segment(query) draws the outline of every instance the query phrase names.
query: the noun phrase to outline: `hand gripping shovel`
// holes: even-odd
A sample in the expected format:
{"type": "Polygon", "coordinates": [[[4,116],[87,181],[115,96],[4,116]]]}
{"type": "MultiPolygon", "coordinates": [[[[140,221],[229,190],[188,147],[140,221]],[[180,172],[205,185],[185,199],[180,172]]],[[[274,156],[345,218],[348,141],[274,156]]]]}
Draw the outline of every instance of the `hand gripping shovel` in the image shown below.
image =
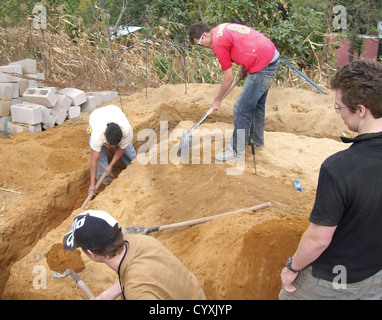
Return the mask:
{"type": "Polygon", "coordinates": [[[64,273],[62,274],[59,273],[55,271],[51,270],[51,272],[54,278],[64,278],[68,276],[69,275],[71,275],[73,279],[88,299],[94,299],[94,295],[93,294],[86,285],[76,273],[76,272],[70,269],[66,269],[64,273]]]}
{"type": "MultiPolygon", "coordinates": [[[[212,112],[213,111],[213,107],[211,107],[201,120],[192,126],[188,131],[184,131],[180,140],[178,149],[177,154],[178,157],[182,156],[182,159],[188,159],[189,157],[189,151],[192,145],[192,132],[204,122],[212,112]]],[[[234,81],[232,83],[230,87],[223,97],[222,100],[228,95],[241,79],[240,77],[236,77],[234,81]]]]}
{"type": "Polygon", "coordinates": [[[126,233],[131,234],[142,234],[146,235],[152,232],[160,231],[165,230],[182,227],[194,225],[207,222],[224,216],[251,211],[256,211],[273,205],[269,202],[263,204],[244,209],[239,210],[220,214],[208,217],[177,223],[161,226],[159,226],[148,229],[142,227],[134,226],[130,226],[125,228],[126,233]]]}
{"type": "Polygon", "coordinates": [[[82,209],[85,208],[85,207],[89,201],[93,198],[96,192],[100,185],[103,181],[106,176],[106,172],[103,172],[103,173],[99,180],[98,180],[96,185],[95,188],[94,192],[89,193],[88,197],[86,199],[82,205],[81,207],[82,209]]]}

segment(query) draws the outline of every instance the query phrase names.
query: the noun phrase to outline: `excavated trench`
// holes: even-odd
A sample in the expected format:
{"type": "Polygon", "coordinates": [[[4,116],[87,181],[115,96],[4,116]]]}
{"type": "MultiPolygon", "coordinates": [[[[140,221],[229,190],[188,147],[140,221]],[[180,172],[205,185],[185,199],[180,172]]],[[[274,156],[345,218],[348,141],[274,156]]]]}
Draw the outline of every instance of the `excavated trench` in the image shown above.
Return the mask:
{"type": "MultiPolygon", "coordinates": [[[[257,159],[259,174],[254,175],[252,155],[248,153],[245,170],[241,176],[227,176],[225,170],[228,165],[168,165],[156,164],[142,165],[137,162],[125,173],[123,164],[119,163],[112,174],[122,177],[106,188],[101,187],[91,206],[111,211],[120,217],[122,224],[149,227],[183,221],[235,210],[270,201],[273,206],[265,211],[228,217],[198,226],[155,234],[198,278],[209,299],[276,299],[280,283],[279,274],[288,255],[293,253],[307,224],[307,218],[314,200],[314,192],[297,193],[290,186],[290,167],[285,170],[271,162],[260,153],[257,159]],[[280,172],[279,177],[268,177],[266,172],[280,172]]],[[[22,195],[0,195],[6,204],[5,217],[0,217],[0,250],[4,253],[0,259],[0,296],[7,299],[60,298],[55,285],[65,286],[62,282],[52,282],[46,291],[30,291],[17,292],[18,282],[31,277],[30,267],[23,258],[52,246],[51,242],[42,244],[34,250],[35,244],[52,230],[59,227],[73,212],[80,207],[87,196],[90,154],[86,132],[87,120],[85,116],[51,130],[37,134],[23,133],[15,137],[0,140],[1,161],[0,166],[9,170],[1,170],[1,183],[11,187],[22,186],[22,195]],[[8,278],[12,265],[17,266],[12,277],[8,278]],[[2,296],[6,284],[6,297],[2,296]]],[[[137,151],[147,140],[137,142],[137,134],[148,127],[159,137],[163,128],[161,121],[166,122],[169,133],[185,120],[189,120],[181,129],[188,129],[192,123],[199,121],[208,108],[197,101],[185,102],[175,98],[169,102],[147,105],[143,103],[131,104],[125,111],[134,129],[134,146],[137,151]]],[[[217,122],[220,127],[232,123],[232,109],[228,112],[213,113],[204,124],[212,130],[217,122]]],[[[98,281],[88,283],[96,294],[104,289],[98,281]]],[[[98,264],[91,264],[92,272],[97,276],[98,264]]],[[[64,231],[60,229],[55,239],[59,242],[64,231]]],[[[281,160],[280,156],[266,153],[268,157],[273,156],[281,160]]],[[[68,286],[67,292],[73,290],[68,286]]],[[[277,142],[274,150],[278,150],[277,142]]]]}
{"type": "MultiPolygon", "coordinates": [[[[14,194],[0,194],[0,198],[8,211],[16,209],[19,215],[10,221],[0,221],[1,233],[0,250],[4,253],[0,259],[0,299],[2,296],[5,284],[8,279],[10,270],[13,264],[27,255],[39,239],[43,238],[47,233],[58,226],[71,215],[74,210],[80,208],[87,197],[87,192],[89,184],[89,177],[88,166],[81,164],[79,168],[86,167],[72,175],[67,174],[65,178],[55,183],[44,191],[39,193],[38,197],[14,194]],[[38,199],[41,194],[44,199],[38,199]]],[[[53,131],[39,133],[39,140],[43,140],[42,144],[49,148],[33,151],[28,145],[33,146],[28,140],[32,141],[38,136],[26,132],[21,134],[28,137],[10,137],[6,134],[0,138],[1,150],[6,149],[7,145],[14,145],[13,140],[18,144],[18,149],[12,146],[13,154],[8,156],[14,159],[21,149],[24,157],[31,153],[43,152],[46,157],[36,157],[36,160],[45,161],[46,170],[51,169],[53,174],[58,174],[73,171],[73,167],[77,166],[76,162],[82,160],[74,154],[72,158],[64,155],[65,151],[55,146],[59,132],[52,136],[53,131]],[[65,158],[61,164],[59,159],[60,155],[65,158]],[[5,146],[1,146],[1,142],[5,142],[5,146]]],[[[180,119],[180,114],[174,110],[164,105],[149,120],[142,123],[136,128],[137,133],[140,129],[149,128],[160,136],[160,121],[167,121],[169,130],[175,128],[178,123],[176,119],[180,119]]],[[[87,117],[79,121],[73,121],[73,126],[67,122],[58,131],[65,131],[68,139],[73,139],[76,134],[87,136],[83,134],[87,117]],[[69,127],[70,133],[63,128],[69,127]]],[[[120,159],[113,168],[113,175],[117,178],[126,167],[120,159]]],[[[24,167],[24,176],[32,174],[33,168],[24,167]]],[[[81,140],[81,149],[89,147],[85,143],[87,137],[81,140]]],[[[104,191],[105,187],[102,183],[97,192],[97,196],[104,191]]],[[[135,143],[136,150],[146,141],[135,143]]],[[[113,154],[111,150],[108,150],[108,156],[110,161],[113,154]]],[[[87,153],[88,149],[85,149],[83,153],[87,153]]],[[[9,180],[16,180],[14,176],[9,180]]],[[[39,184],[38,180],[32,184],[39,184]]],[[[77,142],[72,147],[76,148],[77,142]]],[[[90,159],[85,159],[87,164],[90,159]]],[[[34,185],[30,189],[36,189],[34,185]]],[[[2,179],[0,186],[4,183],[2,179]]],[[[28,189],[24,187],[20,189],[28,189]]]]}

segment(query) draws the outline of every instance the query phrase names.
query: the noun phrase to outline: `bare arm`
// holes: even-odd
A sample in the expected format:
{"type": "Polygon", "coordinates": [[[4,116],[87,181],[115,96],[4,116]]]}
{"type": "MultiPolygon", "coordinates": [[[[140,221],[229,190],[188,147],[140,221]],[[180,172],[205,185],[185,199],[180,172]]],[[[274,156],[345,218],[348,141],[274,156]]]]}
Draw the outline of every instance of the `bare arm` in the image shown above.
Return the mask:
{"type": "MultiPolygon", "coordinates": [[[[332,239],[336,226],[332,227],[321,226],[311,223],[303,235],[300,242],[298,247],[293,257],[292,268],[296,270],[302,269],[310,264],[318,258],[322,253],[329,245],[332,239]]],[[[289,269],[285,268],[282,270],[281,277],[282,283],[285,290],[293,293],[296,289],[295,287],[290,284],[296,279],[297,273],[292,273],[289,269]]]]}
{"type": "Polygon", "coordinates": [[[122,149],[118,147],[117,146],[113,157],[111,161],[107,167],[106,166],[105,171],[109,176],[112,172],[112,169],[113,167],[116,163],[122,156],[125,151],[125,149],[122,149]]]}
{"type": "Polygon", "coordinates": [[[116,281],[113,285],[96,297],[95,300],[113,300],[120,296],[122,293],[119,281],[116,281]]]}
{"type": "Polygon", "coordinates": [[[90,185],[88,191],[89,192],[94,192],[95,190],[95,183],[97,170],[98,166],[98,162],[100,157],[100,152],[94,151],[96,150],[91,149],[90,171],[90,185]]]}
{"type": "Polygon", "coordinates": [[[234,76],[232,68],[229,68],[223,72],[224,74],[223,80],[218,92],[213,101],[212,105],[215,111],[219,109],[221,105],[221,102],[223,97],[230,87],[234,78],[234,76]]]}

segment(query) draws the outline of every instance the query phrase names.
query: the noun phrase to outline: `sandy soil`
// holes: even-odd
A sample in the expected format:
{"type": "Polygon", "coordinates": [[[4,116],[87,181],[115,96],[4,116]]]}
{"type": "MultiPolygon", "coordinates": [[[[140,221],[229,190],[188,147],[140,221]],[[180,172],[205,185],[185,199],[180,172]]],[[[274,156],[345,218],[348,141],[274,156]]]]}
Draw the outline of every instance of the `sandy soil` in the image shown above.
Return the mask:
{"type": "MultiPolygon", "coordinates": [[[[201,151],[196,148],[189,164],[182,164],[174,154],[182,131],[187,130],[204,115],[210,106],[211,99],[218,89],[217,85],[188,84],[168,86],[156,89],[144,90],[122,98],[123,109],[134,129],[134,144],[139,156],[130,167],[116,166],[115,175],[119,177],[105,188],[100,188],[98,195],[88,204],[88,208],[108,211],[125,227],[132,225],[148,228],[237,210],[268,202],[272,203],[271,207],[257,211],[230,215],[199,225],[151,233],[166,245],[198,278],[208,299],[276,299],[280,288],[279,274],[288,256],[293,253],[303,232],[307,228],[309,214],[313,204],[320,165],[326,157],[349,146],[340,143],[338,137],[342,134],[351,135],[333,108],[334,94],[325,95],[302,89],[272,88],[269,94],[266,115],[265,149],[256,152],[256,169],[249,146],[243,166],[238,163],[216,163],[212,155],[223,150],[222,138],[213,133],[222,132],[229,140],[232,127],[232,107],[241,89],[236,87],[223,103],[222,108],[211,115],[195,134],[194,141],[214,136],[211,149],[201,151]],[[303,185],[303,192],[296,191],[291,184],[296,177],[303,185]]],[[[67,268],[75,269],[94,294],[98,295],[117,279],[116,274],[104,265],[95,263],[78,251],[74,257],[66,256],[60,245],[63,235],[70,230],[72,219],[82,211],[81,206],[87,196],[90,152],[86,131],[89,114],[84,112],[79,118],[66,122],[61,126],[39,133],[24,132],[8,139],[0,139],[0,183],[2,188],[16,190],[21,193],[0,191],[0,230],[0,271],[0,294],[3,299],[87,299],[71,278],[57,279],[52,276],[50,269],[61,272],[67,268]]],[[[112,102],[120,106],[120,98],[112,102]]]]}

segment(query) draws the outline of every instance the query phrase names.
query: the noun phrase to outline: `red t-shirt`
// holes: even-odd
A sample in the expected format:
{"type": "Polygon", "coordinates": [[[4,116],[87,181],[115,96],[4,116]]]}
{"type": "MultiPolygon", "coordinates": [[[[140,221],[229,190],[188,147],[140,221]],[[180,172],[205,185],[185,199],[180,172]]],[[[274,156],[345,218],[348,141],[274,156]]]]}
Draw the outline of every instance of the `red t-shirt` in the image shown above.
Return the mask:
{"type": "Polygon", "coordinates": [[[249,74],[250,73],[258,72],[262,70],[270,63],[274,56],[276,48],[273,42],[268,38],[259,32],[249,27],[240,24],[224,23],[212,29],[212,43],[211,47],[215,55],[218,59],[221,65],[222,70],[224,71],[232,67],[232,62],[244,66],[249,74]]]}

